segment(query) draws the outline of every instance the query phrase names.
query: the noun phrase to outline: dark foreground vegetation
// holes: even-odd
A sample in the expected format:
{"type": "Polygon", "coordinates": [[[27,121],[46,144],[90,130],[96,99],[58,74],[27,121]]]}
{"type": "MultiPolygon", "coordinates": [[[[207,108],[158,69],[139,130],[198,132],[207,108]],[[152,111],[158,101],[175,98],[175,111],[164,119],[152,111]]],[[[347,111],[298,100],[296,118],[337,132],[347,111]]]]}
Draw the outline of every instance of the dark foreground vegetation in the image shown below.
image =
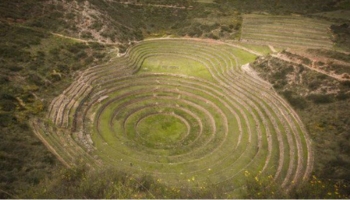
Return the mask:
{"type": "MultiPolygon", "coordinates": [[[[91,24],[84,26],[78,26],[81,22],[81,10],[84,0],[77,1],[77,11],[71,11],[60,1],[54,3],[44,0],[2,0],[0,6],[0,198],[177,198],[230,198],[214,187],[204,190],[176,189],[161,185],[150,177],[133,177],[127,174],[109,169],[98,171],[91,171],[83,166],[66,170],[33,134],[27,123],[32,116],[43,116],[51,99],[61,93],[73,79],[74,74],[78,71],[105,61],[108,57],[107,52],[115,46],[92,42],[96,40],[118,42],[117,46],[123,51],[132,41],[141,40],[145,37],[155,37],[169,35],[212,38],[217,39],[238,39],[241,28],[242,13],[255,11],[282,14],[319,12],[350,8],[349,0],[305,1],[240,1],[215,0],[213,4],[202,4],[191,1],[180,1],[175,5],[185,9],[177,9],[152,6],[126,5],[119,1],[88,0],[90,8],[99,11],[94,16],[91,24]],[[85,43],[52,35],[51,31],[80,38],[90,41],[85,43]],[[107,25],[110,29],[103,29],[103,25],[107,25]],[[99,37],[95,37],[93,33],[98,33],[99,37]]],[[[281,67],[277,72],[266,75],[267,79],[274,84],[275,89],[280,92],[299,113],[313,138],[316,150],[315,174],[320,178],[313,177],[309,181],[286,194],[276,185],[271,185],[268,177],[263,178],[247,177],[247,185],[244,197],[253,198],[349,198],[348,184],[350,179],[350,143],[349,82],[335,82],[322,75],[307,73],[305,85],[289,85],[285,80],[288,73],[296,72],[297,67],[287,68],[281,67]],[[303,94],[305,87],[312,91],[321,89],[324,84],[335,85],[340,92],[329,94],[325,92],[303,94]]],[[[335,40],[341,46],[349,47],[349,21],[335,21],[331,29],[335,34],[335,40]]],[[[159,1],[138,1],[142,4],[155,3],[159,5],[159,1]]],[[[174,5],[172,1],[163,1],[163,5],[174,5]]],[[[301,74],[304,69],[300,67],[298,70],[301,74]]]]}
{"type": "Polygon", "coordinates": [[[92,43],[88,44],[78,43],[68,40],[64,40],[43,32],[24,27],[11,25],[7,23],[0,22],[0,89],[0,133],[0,172],[1,176],[0,187],[0,197],[5,198],[28,189],[32,185],[38,184],[42,179],[53,171],[56,166],[61,166],[54,157],[33,134],[28,125],[28,120],[33,116],[42,115],[46,109],[51,99],[67,87],[73,77],[73,73],[78,70],[93,65],[106,55],[100,51],[105,47],[92,43]]]}
{"type": "MultiPolygon", "coordinates": [[[[169,199],[203,199],[232,198],[232,195],[224,192],[221,188],[209,184],[200,186],[197,188],[180,188],[170,187],[160,183],[152,177],[148,176],[137,177],[129,174],[111,169],[90,170],[86,167],[82,165],[71,169],[64,169],[60,171],[56,171],[50,180],[46,178],[38,185],[23,193],[15,197],[24,198],[42,198],[46,199],[57,198],[72,198],[76,199],[85,198],[91,199],[102,198],[126,198],[169,199]]],[[[334,184],[330,181],[319,180],[315,175],[309,180],[300,185],[296,185],[294,188],[287,192],[278,185],[274,183],[272,177],[254,177],[246,172],[246,186],[240,191],[243,198],[303,198],[350,198],[346,193],[349,186],[345,184],[334,184]]]]}

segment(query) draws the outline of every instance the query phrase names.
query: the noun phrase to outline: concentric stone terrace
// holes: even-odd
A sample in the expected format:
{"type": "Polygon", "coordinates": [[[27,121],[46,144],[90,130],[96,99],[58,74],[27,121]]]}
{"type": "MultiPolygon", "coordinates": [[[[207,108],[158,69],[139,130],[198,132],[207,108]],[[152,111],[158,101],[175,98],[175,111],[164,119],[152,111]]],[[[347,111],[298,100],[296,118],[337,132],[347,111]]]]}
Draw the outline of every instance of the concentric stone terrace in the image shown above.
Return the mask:
{"type": "Polygon", "coordinates": [[[310,142],[299,118],[287,103],[275,93],[269,84],[258,78],[246,63],[251,61],[256,57],[248,52],[228,45],[183,39],[166,39],[141,42],[129,49],[123,57],[116,57],[104,65],[88,69],[80,74],[79,78],[59,96],[53,100],[50,106],[47,120],[36,120],[32,123],[37,134],[58,158],[68,166],[79,158],[96,167],[110,166],[133,173],[149,174],[159,181],[175,187],[187,186],[192,187],[199,187],[206,184],[220,184],[229,191],[236,191],[244,184],[245,174],[271,176],[286,188],[308,176],[312,169],[312,154],[310,142]]]}

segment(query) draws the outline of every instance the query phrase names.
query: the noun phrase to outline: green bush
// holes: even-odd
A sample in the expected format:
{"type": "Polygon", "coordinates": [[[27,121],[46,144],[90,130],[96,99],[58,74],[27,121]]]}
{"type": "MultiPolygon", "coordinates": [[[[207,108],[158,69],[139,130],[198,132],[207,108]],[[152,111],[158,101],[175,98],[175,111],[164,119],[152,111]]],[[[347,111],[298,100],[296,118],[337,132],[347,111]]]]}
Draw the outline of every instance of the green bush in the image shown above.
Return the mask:
{"type": "Polygon", "coordinates": [[[311,94],[307,96],[307,100],[308,99],[312,101],[316,104],[325,104],[330,103],[334,101],[333,97],[331,95],[315,94],[311,94]]]}
{"type": "Polygon", "coordinates": [[[12,100],[1,100],[0,103],[0,108],[4,111],[8,112],[13,111],[16,109],[16,105],[14,101],[12,100]]]}
{"type": "Polygon", "coordinates": [[[11,114],[5,113],[0,113],[0,127],[7,127],[11,125],[13,121],[13,117],[14,118],[11,114]]]}
{"type": "Polygon", "coordinates": [[[318,80],[316,80],[312,81],[312,82],[308,84],[308,88],[311,90],[315,90],[321,86],[322,82],[318,80]]]}
{"type": "Polygon", "coordinates": [[[91,33],[92,32],[87,31],[83,31],[81,34],[81,37],[84,39],[93,39],[93,37],[91,33]]]}
{"type": "Polygon", "coordinates": [[[285,90],[287,91],[282,92],[282,94],[287,100],[294,108],[303,110],[304,109],[308,107],[308,102],[303,98],[297,95],[291,91],[285,90]]]}
{"type": "Polygon", "coordinates": [[[342,81],[341,84],[346,87],[350,88],[350,81],[342,81]]]}
{"type": "Polygon", "coordinates": [[[231,33],[233,31],[227,26],[223,25],[222,27],[221,25],[221,32],[227,32],[231,33]]]}
{"type": "Polygon", "coordinates": [[[336,95],[336,99],[341,100],[345,100],[350,98],[350,93],[340,92],[336,95]]]}
{"type": "Polygon", "coordinates": [[[30,59],[30,53],[23,50],[17,45],[0,45],[0,57],[12,59],[13,61],[24,62],[28,62],[30,59]]]}
{"type": "Polygon", "coordinates": [[[6,76],[0,74],[0,84],[5,84],[9,82],[9,78],[6,76]]]}

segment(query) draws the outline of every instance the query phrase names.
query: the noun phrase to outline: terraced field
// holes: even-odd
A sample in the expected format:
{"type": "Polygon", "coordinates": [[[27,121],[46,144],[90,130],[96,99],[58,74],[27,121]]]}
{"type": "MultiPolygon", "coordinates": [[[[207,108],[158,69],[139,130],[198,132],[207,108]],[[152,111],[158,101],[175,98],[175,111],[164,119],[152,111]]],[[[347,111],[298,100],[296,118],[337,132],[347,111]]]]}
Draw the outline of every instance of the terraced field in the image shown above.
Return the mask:
{"type": "Polygon", "coordinates": [[[324,20],[319,20],[298,16],[265,15],[253,14],[248,14],[243,16],[243,22],[241,40],[245,42],[271,45],[279,47],[296,47],[319,48],[324,48],[329,49],[333,47],[333,44],[331,40],[331,34],[329,29],[331,24],[324,20]]]}
{"type": "Polygon", "coordinates": [[[68,166],[79,160],[83,160],[93,167],[110,166],[136,174],[150,174],[158,181],[174,187],[200,187],[210,184],[217,184],[236,195],[245,182],[245,174],[271,176],[285,188],[292,187],[292,182],[297,183],[308,177],[312,169],[313,158],[310,141],[299,118],[289,105],[271,89],[270,85],[258,78],[246,63],[253,61],[255,56],[246,51],[228,45],[183,39],[165,39],[140,42],[128,50],[124,56],[115,58],[103,65],[90,68],[81,73],[75,82],[51,103],[47,119],[37,119],[32,121],[32,125],[37,135],[60,160],[68,166]]]}

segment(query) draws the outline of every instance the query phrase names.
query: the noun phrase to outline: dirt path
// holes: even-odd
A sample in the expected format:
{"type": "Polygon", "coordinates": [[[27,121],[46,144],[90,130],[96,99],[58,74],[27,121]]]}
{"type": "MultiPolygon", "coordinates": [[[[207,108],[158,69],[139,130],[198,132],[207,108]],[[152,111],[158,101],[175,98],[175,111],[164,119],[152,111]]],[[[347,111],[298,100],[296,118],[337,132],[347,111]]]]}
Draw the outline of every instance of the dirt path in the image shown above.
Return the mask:
{"type": "MultiPolygon", "coordinates": [[[[257,56],[263,56],[263,54],[236,44],[233,44],[228,42],[211,39],[191,38],[186,37],[180,38],[173,38],[166,37],[162,38],[152,38],[144,39],[144,41],[163,40],[167,40],[171,39],[176,40],[189,40],[203,42],[208,42],[214,44],[221,44],[231,46],[245,51],[257,56]]],[[[51,34],[56,36],[64,38],[69,39],[80,42],[88,43],[89,42],[96,42],[102,44],[115,45],[122,44],[117,42],[113,43],[110,43],[98,41],[91,41],[78,38],[72,37],[57,33],[51,32],[51,34]]],[[[274,52],[278,52],[271,46],[270,48],[272,47],[273,49],[274,50],[270,49],[274,52]]],[[[131,41],[137,43],[141,42],[143,41],[131,41]]]]}
{"type": "Polygon", "coordinates": [[[53,35],[64,38],[73,40],[79,42],[87,43],[92,42],[101,43],[99,44],[113,45],[117,45],[122,43],[114,42],[116,43],[103,42],[95,40],[86,40],[78,38],[72,37],[57,33],[51,32],[49,32],[53,35]]]}
{"type": "Polygon", "coordinates": [[[157,7],[160,8],[166,8],[181,9],[185,9],[188,7],[183,6],[179,7],[179,6],[172,5],[168,5],[154,4],[150,4],[134,3],[123,2],[119,2],[117,3],[128,5],[143,6],[157,7]]]}
{"type": "Polygon", "coordinates": [[[50,32],[51,34],[56,36],[64,38],[69,39],[80,42],[88,43],[89,41],[81,39],[68,36],[64,35],[58,33],[50,32]]]}
{"type": "Polygon", "coordinates": [[[273,46],[272,45],[268,45],[268,46],[273,53],[276,53],[277,52],[273,46]]]}
{"type": "MultiPolygon", "coordinates": [[[[223,41],[216,40],[212,39],[192,38],[187,37],[183,37],[181,38],[172,38],[170,39],[177,40],[189,40],[203,42],[208,42],[214,44],[221,44],[231,46],[248,52],[257,56],[262,56],[264,55],[260,53],[244,47],[239,45],[234,44],[223,41]]],[[[160,40],[169,40],[169,38],[167,37],[165,38],[153,38],[145,39],[145,41],[160,40]]]]}
{"type": "Polygon", "coordinates": [[[40,129],[36,128],[33,127],[39,127],[38,122],[33,120],[30,124],[31,124],[32,128],[32,129],[34,133],[43,143],[58,159],[62,163],[67,167],[69,168],[72,166],[70,165],[61,157],[59,153],[57,153],[57,152],[53,146],[51,146],[47,140],[40,134],[38,130],[40,129]]]}
{"type": "Polygon", "coordinates": [[[294,61],[286,57],[281,55],[282,54],[271,54],[271,56],[282,60],[288,62],[293,63],[297,65],[301,65],[309,69],[325,75],[326,75],[339,81],[345,81],[350,79],[342,78],[342,75],[340,75],[330,74],[324,71],[313,67],[299,62],[294,61]]]}

